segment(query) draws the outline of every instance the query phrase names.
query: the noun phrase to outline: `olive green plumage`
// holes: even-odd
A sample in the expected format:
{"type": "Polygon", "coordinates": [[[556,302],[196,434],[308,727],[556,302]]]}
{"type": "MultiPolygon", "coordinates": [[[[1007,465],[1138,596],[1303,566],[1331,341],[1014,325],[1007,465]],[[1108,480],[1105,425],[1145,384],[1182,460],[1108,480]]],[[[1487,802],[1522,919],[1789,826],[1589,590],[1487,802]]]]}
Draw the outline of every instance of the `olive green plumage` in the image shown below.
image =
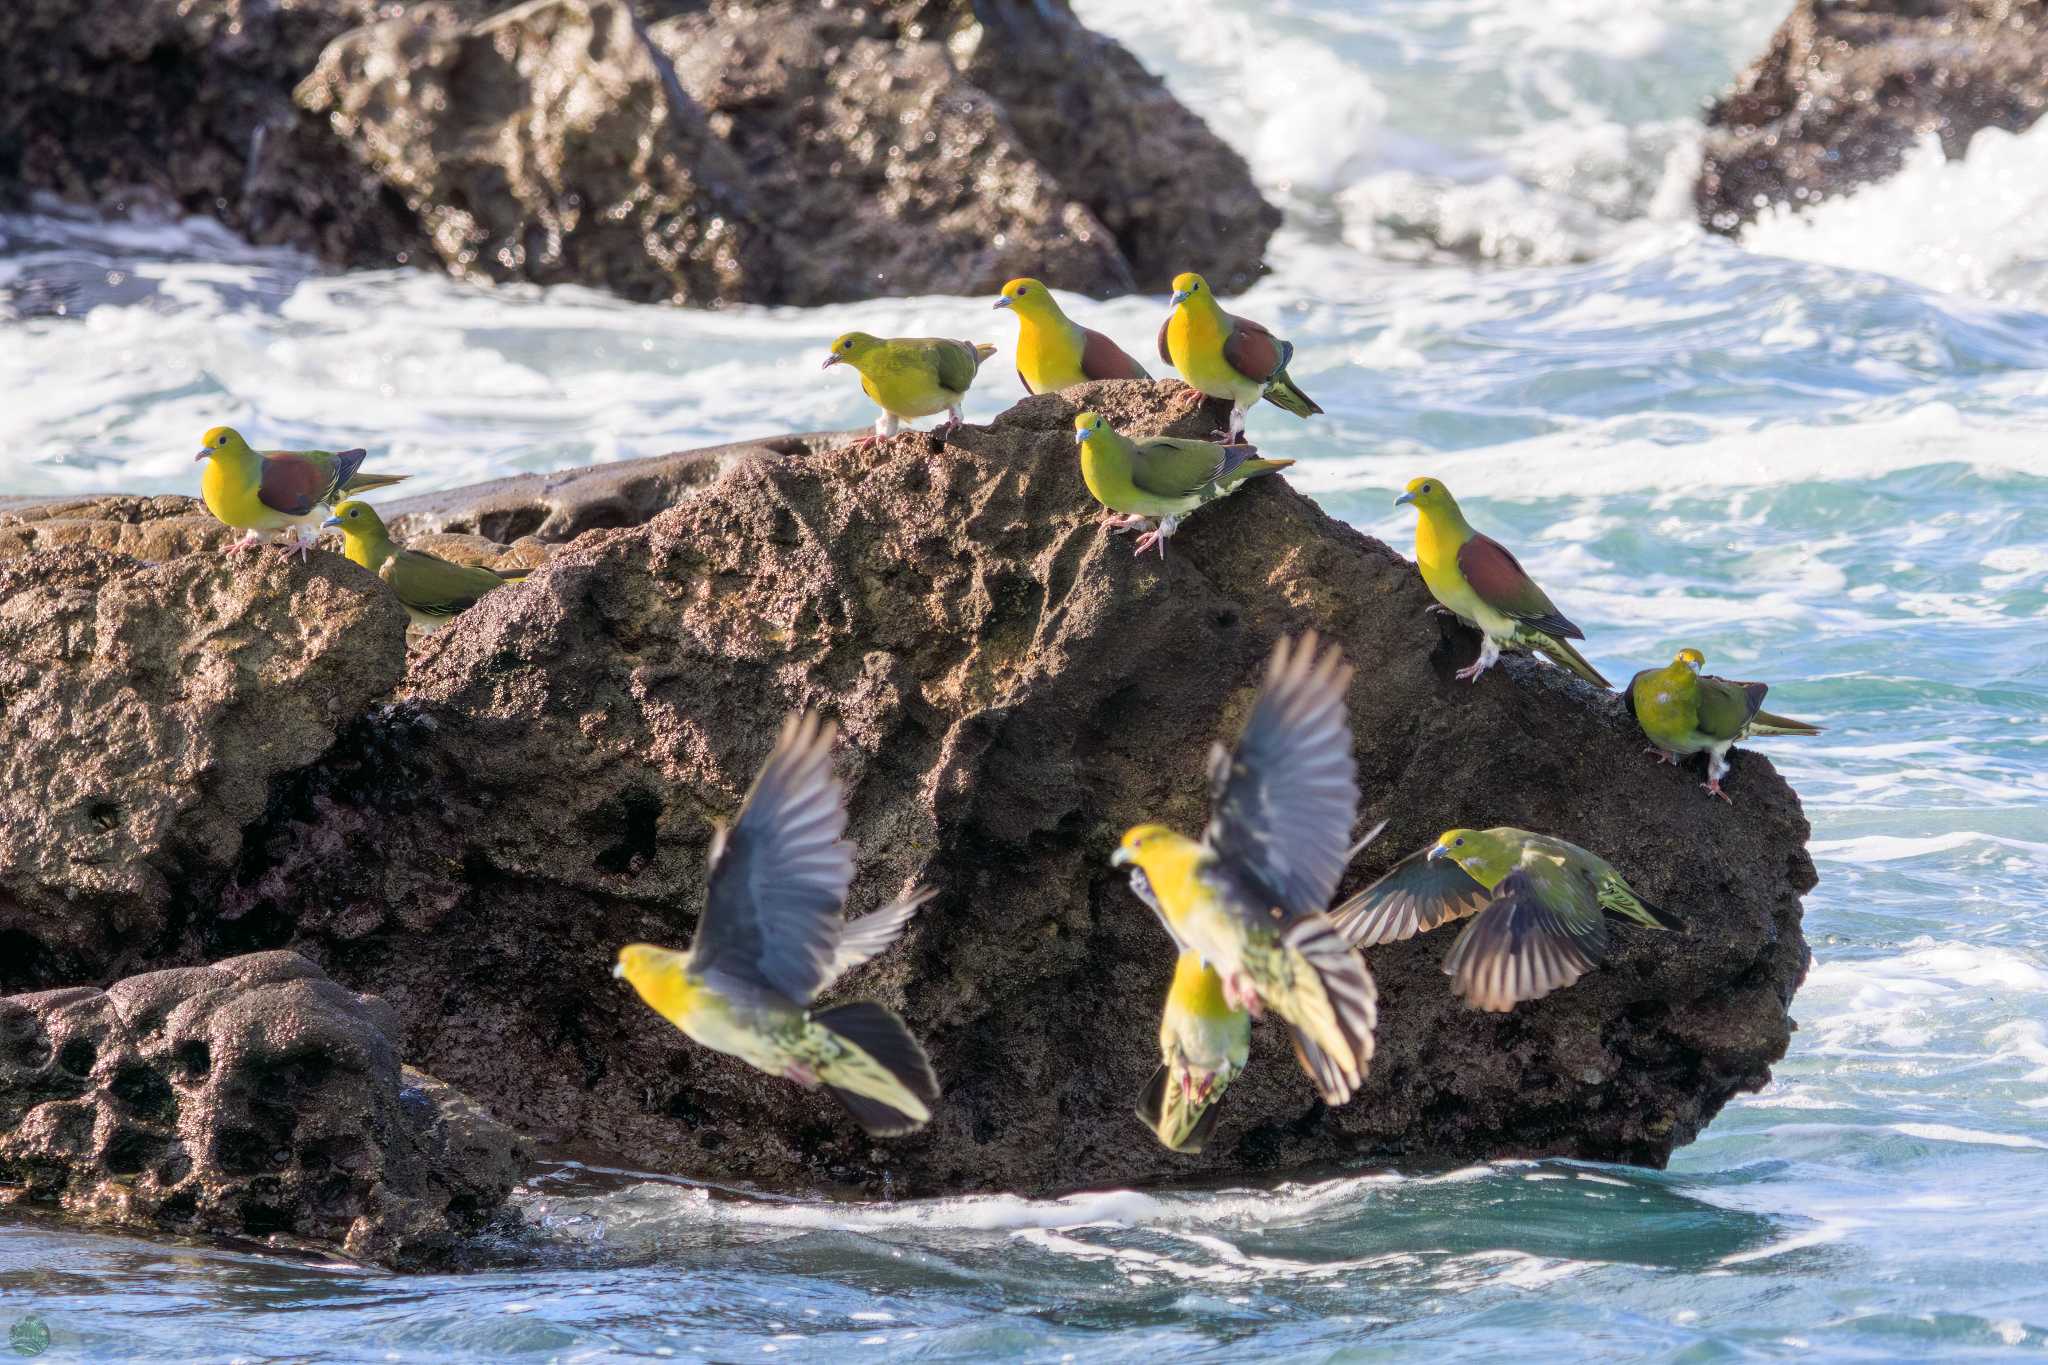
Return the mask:
{"type": "Polygon", "coordinates": [[[823,367],[847,364],[860,374],[863,391],[882,411],[873,436],[861,439],[863,444],[895,436],[904,421],[945,412],[949,419],[936,430],[942,435],[962,423],[961,404],[983,361],[995,352],[992,345],[942,338],[881,338],[862,332],[849,332],[836,339],[823,367]]]}
{"type": "MultiPolygon", "coordinates": [[[[1224,999],[1221,977],[1193,951],[1182,951],[1177,959],[1175,974],[1162,1013],[1159,1034],[1161,1062],[1142,1095],[1137,1114],[1167,1149],[1198,1154],[1214,1129],[1224,1093],[1248,1063],[1251,1022],[1248,1012],[1234,1008],[1224,999]]],[[[1142,878],[1134,877],[1134,886],[1142,885],[1142,878]]]]}
{"type": "Polygon", "coordinates": [[[341,529],[347,559],[376,573],[394,591],[414,624],[429,632],[448,622],[492,590],[522,581],[532,571],[524,569],[503,571],[457,564],[434,555],[396,546],[375,508],[355,499],[339,503],[324,525],[341,529]]]}
{"type": "Polygon", "coordinates": [[[1188,514],[1235,491],[1248,479],[1292,466],[1294,460],[1261,458],[1251,444],[1225,445],[1195,439],[1156,437],[1136,442],[1115,431],[1099,414],[1083,411],[1073,420],[1084,480],[1092,496],[1107,510],[1112,530],[1143,530],[1134,550],[1138,555],[1156,546],[1164,558],[1166,541],[1188,514]]]}
{"type": "Polygon", "coordinates": [[[1702,786],[1712,795],[1731,800],[1720,784],[1730,767],[1727,756],[1736,742],[1757,735],[1813,736],[1822,732],[1823,727],[1762,711],[1761,705],[1769,689],[1765,683],[1732,681],[1700,673],[1705,656],[1694,648],[1680,649],[1669,666],[1637,672],[1624,694],[1625,702],[1661,760],[1676,764],[1680,758],[1700,753],[1707,754],[1707,780],[1702,786]]]}
{"type": "Polygon", "coordinates": [[[1605,915],[1612,914],[1651,929],[1682,929],[1682,922],[1644,900],[1606,859],[1566,840],[1509,827],[1481,830],[1453,829],[1395,865],[1386,875],[1330,912],[1339,932],[1356,947],[1399,941],[1457,919],[1472,918],[1442,962],[1457,994],[1480,1010],[1502,1012],[1570,985],[1605,959],[1609,944],[1605,915]]]}

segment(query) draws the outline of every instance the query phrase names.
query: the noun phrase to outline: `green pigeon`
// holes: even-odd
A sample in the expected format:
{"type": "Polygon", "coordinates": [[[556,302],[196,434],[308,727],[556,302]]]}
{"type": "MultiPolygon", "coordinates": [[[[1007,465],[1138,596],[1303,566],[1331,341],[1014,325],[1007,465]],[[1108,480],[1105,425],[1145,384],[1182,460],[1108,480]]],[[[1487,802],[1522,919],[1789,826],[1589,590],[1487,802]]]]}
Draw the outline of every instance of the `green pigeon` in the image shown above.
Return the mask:
{"type": "Polygon", "coordinates": [[[1074,418],[1075,439],[1080,448],[1083,477],[1090,493],[1108,512],[1106,523],[1113,531],[1143,530],[1133,552],[1139,555],[1156,546],[1163,559],[1166,541],[1189,513],[1233,492],[1248,479],[1291,466],[1294,460],[1261,458],[1250,444],[1222,445],[1200,440],[1160,437],[1135,442],[1115,431],[1098,414],[1086,410],[1074,418]]]}
{"type": "Polygon", "coordinates": [[[941,338],[881,338],[862,332],[848,332],[836,338],[822,367],[847,364],[860,374],[863,391],[882,411],[873,435],[855,442],[863,447],[898,434],[904,421],[946,412],[949,417],[933,433],[943,437],[963,422],[961,405],[983,361],[996,351],[992,345],[941,338]]]}
{"type": "Polygon", "coordinates": [[[1473,917],[1441,964],[1458,995],[1480,1010],[1502,1012],[1570,985],[1605,959],[1609,942],[1604,911],[1652,929],[1683,930],[1683,922],[1643,900],[1607,860],[1568,841],[1511,827],[1482,830],[1453,829],[1395,865],[1386,875],[1330,912],[1339,931],[1353,946],[1364,947],[1403,940],[1453,920],[1473,917]]]}
{"type": "Polygon", "coordinates": [[[366,502],[351,499],[338,504],[324,525],[342,530],[345,556],[352,562],[378,574],[397,595],[414,624],[429,632],[447,623],[490,591],[525,579],[532,570],[498,570],[458,564],[431,554],[395,546],[377,511],[366,502]]]}
{"type": "MultiPolygon", "coordinates": [[[[1198,1154],[1215,1126],[1224,1093],[1248,1063],[1251,1022],[1248,1012],[1231,1007],[1224,999],[1221,977],[1193,951],[1181,951],[1158,1029],[1161,1063],[1147,1084],[1136,1113],[1167,1149],[1198,1154]]],[[[1134,875],[1134,890],[1142,879],[1134,875]]]]}
{"type": "Polygon", "coordinates": [[[1707,780],[1703,785],[1708,794],[1733,802],[1719,784],[1729,769],[1727,754],[1736,742],[1755,735],[1814,736],[1824,727],[1764,712],[1760,708],[1769,688],[1764,683],[1732,681],[1700,673],[1705,656],[1694,648],[1680,649],[1669,666],[1637,672],[1625,693],[1626,704],[1653,745],[1649,752],[1674,765],[1684,756],[1707,753],[1707,780]]]}

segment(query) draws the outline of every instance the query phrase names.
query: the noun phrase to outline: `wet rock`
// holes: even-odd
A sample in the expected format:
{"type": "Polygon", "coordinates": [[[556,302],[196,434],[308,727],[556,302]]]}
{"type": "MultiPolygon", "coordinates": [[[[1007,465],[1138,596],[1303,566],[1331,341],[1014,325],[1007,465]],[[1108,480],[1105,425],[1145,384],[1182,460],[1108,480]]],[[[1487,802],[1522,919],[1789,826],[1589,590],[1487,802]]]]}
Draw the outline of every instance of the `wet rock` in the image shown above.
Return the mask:
{"type": "Polygon", "coordinates": [[[716,8],[673,0],[397,0],[141,0],[25,0],[0,12],[0,199],[17,203],[39,189],[113,210],[212,214],[257,242],[294,244],[344,266],[419,264],[486,279],[593,285],[642,301],[816,303],[891,294],[988,291],[1026,270],[1097,295],[1160,287],[1178,270],[1198,265],[1228,288],[1251,282],[1277,220],[1239,159],[1121,47],[1084,29],[1059,0],[815,5],[801,0],[716,8]]]}
{"type": "MultiPolygon", "coordinates": [[[[241,854],[241,831],[264,811],[272,779],[310,763],[404,673],[404,612],[374,577],[334,556],[317,556],[305,567],[270,552],[234,558],[192,554],[154,566],[83,544],[0,560],[0,981],[0,988],[19,989],[108,979],[160,961],[191,914],[215,914],[210,898],[241,854]]],[[[137,532],[181,520],[173,499],[101,499],[94,506],[134,517],[93,523],[137,532]]]]}
{"type": "Polygon", "coordinates": [[[519,1177],[520,1150],[513,1134],[452,1088],[399,1065],[397,1016],[385,1002],[339,987],[296,953],[272,952],[126,978],[108,987],[55,990],[0,999],[0,1203],[28,1209],[47,1207],[98,1224],[331,1246],[356,1259],[407,1269],[447,1264],[504,1200],[519,1177]]]}
{"type": "Polygon", "coordinates": [[[818,445],[644,465],[681,500],[641,524],[585,532],[518,592],[495,593],[417,649],[398,704],[366,716],[326,755],[281,785],[210,918],[195,916],[188,951],[204,956],[251,925],[321,961],[338,980],[382,992],[404,1018],[410,1055],[536,1137],[610,1149],[635,1166],[787,1187],[1041,1192],[1114,1182],[1274,1173],[1342,1159],[1421,1164],[1552,1153],[1659,1165],[1737,1092],[1762,1085],[1789,1040],[1788,1002],[1806,967],[1798,898],[1814,881],[1799,802],[1760,754],[1739,753],[1732,809],[1702,797],[1695,777],[1650,762],[1619,702],[1534,661],[1513,660],[1472,686],[1450,676],[1476,649],[1470,633],[1436,623],[1413,565],[1270,477],[1188,520],[1163,563],[1104,533],[1080,483],[1069,432],[1076,400],[1139,432],[1205,433],[1217,420],[1176,385],[1126,383],[1031,399],[945,445],[910,433],[868,451],[818,445]],[[1448,933],[1373,952],[1383,998],[1379,1056],[1358,1100],[1327,1111],[1269,1024],[1200,1158],[1159,1150],[1129,1112],[1154,1063],[1155,1016],[1173,964],[1167,939],[1106,863],[1122,829],[1143,817],[1200,827],[1207,746],[1242,721],[1272,642],[1311,625],[1337,639],[1359,668],[1351,703],[1368,818],[1393,822],[1346,882],[1356,887],[1446,825],[1510,823],[1554,832],[1609,854],[1645,894],[1692,921],[1686,937],[1620,930],[1613,960],[1573,988],[1500,1017],[1464,1010],[1438,970],[1448,933]],[[685,942],[694,931],[714,822],[731,816],[787,708],[815,705],[838,717],[859,862],[855,914],[922,880],[941,889],[901,944],[838,989],[900,1008],[929,1046],[947,1095],[928,1131],[902,1141],[871,1142],[825,1100],[686,1042],[607,975],[623,941],[685,942]]]}
{"type": "Polygon", "coordinates": [[[1710,108],[1695,201],[1703,225],[1733,233],[1769,204],[1809,204],[1896,173],[1915,142],[1932,133],[1951,159],[1961,158],[1975,133],[1988,126],[2017,132],[2030,126],[2048,103],[2048,8],[2012,0],[1798,0],[1763,52],[1710,108]]]}

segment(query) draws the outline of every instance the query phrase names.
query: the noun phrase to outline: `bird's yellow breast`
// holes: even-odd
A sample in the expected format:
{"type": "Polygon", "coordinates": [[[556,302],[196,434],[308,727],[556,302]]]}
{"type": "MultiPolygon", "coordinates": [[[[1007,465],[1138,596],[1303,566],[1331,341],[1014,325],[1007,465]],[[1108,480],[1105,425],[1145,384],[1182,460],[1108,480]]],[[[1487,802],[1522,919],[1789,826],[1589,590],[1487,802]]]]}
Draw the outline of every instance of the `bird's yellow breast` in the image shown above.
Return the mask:
{"type": "Polygon", "coordinates": [[[898,418],[918,418],[944,412],[964,395],[949,392],[940,385],[934,368],[922,355],[883,350],[859,361],[863,389],[873,402],[898,418]]]}
{"type": "Polygon", "coordinates": [[[233,528],[246,531],[277,531],[307,519],[290,517],[263,504],[257,496],[258,484],[257,472],[226,456],[216,456],[205,461],[201,479],[202,500],[217,519],[233,528]]]}
{"type": "Polygon", "coordinates": [[[1458,563],[1458,553],[1471,534],[1463,526],[1448,524],[1429,508],[1421,509],[1417,518],[1414,554],[1423,579],[1437,601],[1464,620],[1498,639],[1512,638],[1515,622],[1487,606],[1472,588],[1458,563]]]}
{"type": "Polygon", "coordinates": [[[1698,683],[1691,671],[1680,665],[1673,665],[1649,674],[1633,686],[1631,698],[1639,722],[1646,736],[1667,751],[1683,753],[1695,751],[1698,719],[1698,683]]]}
{"type": "Polygon", "coordinates": [[[1167,324],[1167,347],[1170,358],[1186,381],[1209,397],[1228,399],[1247,405],[1258,400],[1263,386],[1240,374],[1224,360],[1222,349],[1225,338],[1221,321],[1212,310],[1195,308],[1184,304],[1174,310],[1167,324]]]}
{"type": "Polygon", "coordinates": [[[1017,361],[1018,370],[1028,388],[1035,393],[1052,392],[1086,380],[1082,367],[1083,343],[1078,328],[1064,321],[1043,324],[1031,318],[1020,316],[1017,361]]]}

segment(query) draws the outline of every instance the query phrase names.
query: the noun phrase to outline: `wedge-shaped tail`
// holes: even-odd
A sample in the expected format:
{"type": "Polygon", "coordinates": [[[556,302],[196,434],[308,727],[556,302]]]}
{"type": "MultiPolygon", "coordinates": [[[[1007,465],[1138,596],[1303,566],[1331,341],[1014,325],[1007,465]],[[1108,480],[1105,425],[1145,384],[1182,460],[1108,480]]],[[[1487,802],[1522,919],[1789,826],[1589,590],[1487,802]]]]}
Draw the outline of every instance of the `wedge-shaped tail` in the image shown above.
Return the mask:
{"type": "Polygon", "coordinates": [[[1780,716],[1759,710],[1748,722],[1747,730],[1750,735],[1775,735],[1814,736],[1823,732],[1824,727],[1815,724],[1780,716]]]}
{"type": "Polygon", "coordinates": [[[1304,418],[1324,411],[1282,371],[1269,382],[1263,391],[1264,398],[1285,410],[1304,418]]]}
{"type": "Polygon", "coordinates": [[[1135,1113],[1170,1150],[1190,1154],[1200,1154],[1214,1130],[1221,1112],[1222,1087],[1214,1086],[1204,1094],[1192,1096],[1175,1083],[1169,1067],[1163,1065],[1155,1070],[1142,1095],[1135,1113]]]}
{"type": "Polygon", "coordinates": [[[1268,1001],[1289,1025],[1298,1060],[1315,1082],[1326,1104],[1336,1106],[1347,1102],[1366,1073],[1373,1055],[1377,1012],[1377,988],[1364,963],[1326,916],[1314,913],[1290,927],[1282,941],[1290,968],[1288,985],[1268,1001]]]}
{"type": "Polygon", "coordinates": [[[1611,690],[1612,684],[1590,664],[1568,640],[1541,633],[1534,646],[1561,666],[1566,668],[1585,680],[1603,689],[1611,690]]]}
{"type": "Polygon", "coordinates": [[[900,1136],[918,1130],[928,1122],[941,1093],[938,1080],[922,1047],[894,1011],[873,1002],[856,1002],[813,1012],[812,1023],[827,1032],[836,1046],[815,1067],[818,1077],[870,1135],[878,1137],[900,1136]]]}

